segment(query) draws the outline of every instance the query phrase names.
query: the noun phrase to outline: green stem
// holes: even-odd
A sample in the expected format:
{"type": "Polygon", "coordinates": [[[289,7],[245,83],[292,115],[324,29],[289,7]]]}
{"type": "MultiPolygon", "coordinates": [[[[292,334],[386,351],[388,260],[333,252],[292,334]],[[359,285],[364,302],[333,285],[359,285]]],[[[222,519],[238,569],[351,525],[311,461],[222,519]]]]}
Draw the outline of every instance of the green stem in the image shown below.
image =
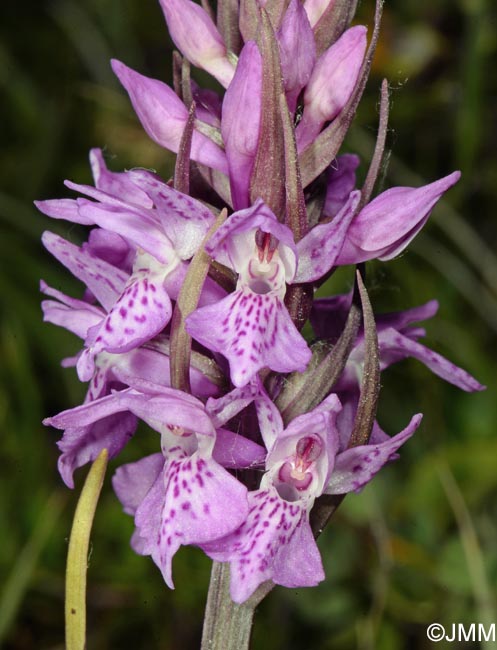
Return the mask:
{"type": "Polygon", "coordinates": [[[214,562],[213,564],[205,614],[201,650],[248,650],[249,646],[254,613],[257,606],[274,586],[272,582],[263,583],[250,599],[241,605],[233,602],[231,598],[229,589],[230,575],[229,564],[214,562]]]}
{"type": "Polygon", "coordinates": [[[87,477],[76,508],[69,543],[66,572],[65,620],[66,630],[66,650],[83,650],[86,646],[86,578],[88,559],[89,538],[96,508],[107,467],[108,455],[107,449],[104,449],[93,463],[87,477]]]}
{"type": "Polygon", "coordinates": [[[191,336],[187,333],[185,324],[187,316],[196,309],[204,283],[208,273],[211,261],[210,257],[205,251],[205,245],[212,236],[225,220],[227,216],[227,210],[223,209],[205,236],[203,242],[191,261],[182,287],[178,297],[171,321],[170,348],[170,374],[171,386],[189,393],[191,392],[189,375],[191,356],[191,336]]]}

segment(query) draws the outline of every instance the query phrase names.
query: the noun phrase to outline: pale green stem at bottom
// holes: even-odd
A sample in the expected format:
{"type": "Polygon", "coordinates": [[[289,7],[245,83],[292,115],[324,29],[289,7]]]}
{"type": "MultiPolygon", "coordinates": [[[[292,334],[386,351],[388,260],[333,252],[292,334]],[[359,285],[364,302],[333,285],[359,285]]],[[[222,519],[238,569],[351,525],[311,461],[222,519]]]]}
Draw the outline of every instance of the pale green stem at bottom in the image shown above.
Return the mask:
{"type": "Polygon", "coordinates": [[[275,585],[269,581],[261,585],[251,598],[243,604],[234,603],[231,599],[229,590],[230,574],[229,564],[214,562],[213,564],[205,613],[201,650],[248,650],[249,646],[254,613],[257,606],[275,585]]]}
{"type": "Polygon", "coordinates": [[[108,458],[108,453],[105,448],[93,463],[85,481],[75,512],[69,543],[66,572],[65,620],[66,642],[66,650],[84,650],[86,643],[86,577],[88,561],[88,553],[90,533],[96,508],[106,471],[108,458]]]}

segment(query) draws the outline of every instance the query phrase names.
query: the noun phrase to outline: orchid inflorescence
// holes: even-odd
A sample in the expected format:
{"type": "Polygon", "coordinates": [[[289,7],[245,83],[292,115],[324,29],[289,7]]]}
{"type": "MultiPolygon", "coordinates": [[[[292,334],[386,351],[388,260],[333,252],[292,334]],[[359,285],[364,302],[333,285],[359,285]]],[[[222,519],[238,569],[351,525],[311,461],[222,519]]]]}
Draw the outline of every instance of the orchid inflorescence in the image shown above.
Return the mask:
{"type": "Polygon", "coordinates": [[[383,156],[388,114],[388,86],[382,85],[377,145],[362,188],[356,189],[357,155],[340,151],[365,85],[379,32],[381,5],[378,1],[369,45],[365,26],[350,26],[356,3],[327,0],[246,0],[240,4],[218,0],[216,22],[212,11],[189,0],[160,0],[177,53],[174,58],[174,90],[115,61],[111,63],[150,139],[178,154],[173,180],[163,181],[155,172],[137,168],[120,173],[108,170],[101,149],[89,152],[94,186],[65,182],[82,197],[36,202],[45,215],[90,227],[87,241],[79,246],[47,231],[42,238],[46,249],[86,286],[81,298],[72,298],[42,282],[44,320],[68,329],[84,341],[83,351],[62,364],[76,367],[79,379],[90,384],[84,404],[44,420],[61,430],[59,469],[65,483],[73,488],[73,472],[106,450],[115,458],[132,437],[140,419],[161,435],[156,454],[118,468],[112,481],[116,494],[136,523],[131,545],[138,554],[151,555],[169,587],[173,587],[172,558],[181,545],[197,545],[212,559],[231,565],[231,599],[242,604],[266,581],[289,587],[313,586],[325,578],[316,539],[342,496],[365,486],[417,429],[422,415],[414,415],[404,430],[390,438],[375,420],[381,370],[408,357],[415,357],[441,378],[468,392],[483,388],[474,378],[419,342],[426,332],[415,323],[433,317],[438,308],[435,300],[410,310],[374,316],[364,283],[364,263],[373,259],[388,261],[401,253],[424,225],[437,201],[459,178],[458,171],[421,188],[393,187],[371,199],[383,156]],[[314,293],[340,265],[357,265],[355,285],[350,293],[313,300],[314,293]],[[227,90],[224,94],[199,87],[190,77],[190,63],[208,72],[227,90]],[[315,333],[311,343],[301,333],[309,320],[315,333]]]}

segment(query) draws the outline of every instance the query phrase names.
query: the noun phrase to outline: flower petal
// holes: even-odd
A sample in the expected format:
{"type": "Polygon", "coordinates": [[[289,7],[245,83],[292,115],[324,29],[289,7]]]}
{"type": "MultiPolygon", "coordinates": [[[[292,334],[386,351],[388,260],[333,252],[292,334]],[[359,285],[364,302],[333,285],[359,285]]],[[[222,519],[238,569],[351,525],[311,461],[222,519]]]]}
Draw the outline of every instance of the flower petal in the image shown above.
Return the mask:
{"type": "MultiPolygon", "coordinates": [[[[68,487],[74,488],[73,474],[76,469],[96,459],[103,449],[107,449],[110,458],[114,458],[124,447],[135,431],[137,426],[137,420],[135,416],[129,413],[122,412],[103,417],[88,425],[77,426],[77,414],[74,418],[75,425],[66,428],[63,437],[57,444],[62,453],[58,461],[58,468],[62,478],[68,487]]],[[[44,420],[45,424],[49,423],[55,427],[56,417],[44,420]]]]}
{"type": "Polygon", "coordinates": [[[359,446],[348,449],[336,457],[335,465],[327,486],[325,490],[326,494],[341,494],[360,489],[370,481],[388,461],[392,460],[398,448],[408,440],[416,430],[422,418],[421,413],[412,417],[410,424],[402,432],[382,443],[359,446]]]}
{"type": "Polygon", "coordinates": [[[126,271],[131,269],[136,252],[124,238],[114,232],[100,228],[94,228],[89,232],[88,241],[82,245],[82,249],[90,254],[103,260],[114,266],[126,271]]]}
{"type": "Polygon", "coordinates": [[[465,371],[452,363],[439,354],[395,330],[391,327],[380,332],[379,337],[380,353],[382,364],[389,365],[389,355],[394,355],[395,362],[403,358],[413,357],[419,360],[434,373],[446,381],[467,392],[471,392],[484,390],[485,386],[481,385],[478,381],[465,371]]]}
{"type": "Polygon", "coordinates": [[[357,25],[346,30],[339,39],[324,52],[315,65],[304,93],[304,110],[302,118],[296,129],[297,144],[299,151],[303,151],[314,139],[319,133],[324,123],[333,120],[347,103],[355,88],[364,57],[367,44],[367,29],[363,26],[357,25]]]}
{"type": "Polygon", "coordinates": [[[268,367],[278,372],[304,371],[311,357],[311,353],[305,341],[295,327],[284,305],[278,296],[269,294],[263,295],[256,294],[248,289],[239,289],[218,303],[201,308],[190,314],[186,320],[187,331],[198,341],[213,351],[222,353],[229,361],[230,365],[231,378],[235,386],[242,386],[248,383],[261,368],[268,367]]]}
{"type": "Polygon", "coordinates": [[[161,274],[139,272],[132,275],[123,292],[98,329],[87,343],[90,347],[84,351],[77,364],[78,374],[82,382],[88,380],[93,373],[93,360],[96,354],[102,351],[114,353],[123,353],[138,347],[162,331],[171,318],[172,310],[171,302],[162,280],[161,274]]]}
{"type": "Polygon", "coordinates": [[[175,263],[176,254],[170,241],[159,224],[147,211],[125,207],[115,206],[79,199],[80,213],[102,228],[112,231],[132,242],[135,246],[143,249],[165,265],[175,263]]]}
{"type": "Polygon", "coordinates": [[[263,440],[268,451],[270,451],[278,437],[282,434],[284,428],[282,418],[280,412],[268,395],[260,382],[259,393],[255,400],[256,409],[259,426],[263,440]]]}
{"type": "Polygon", "coordinates": [[[355,172],[360,162],[359,157],[353,154],[345,154],[337,157],[335,163],[330,166],[328,177],[326,194],[323,209],[323,215],[327,218],[332,218],[336,216],[348,200],[350,193],[354,190],[356,183],[356,176],[355,172]]]}
{"type": "Polygon", "coordinates": [[[63,327],[72,332],[84,340],[86,338],[88,330],[101,322],[105,317],[105,313],[102,309],[84,301],[72,298],[50,287],[44,281],[40,281],[40,290],[46,295],[57,298],[59,302],[51,300],[42,301],[41,305],[44,316],[44,321],[63,327]]]}
{"type": "Polygon", "coordinates": [[[42,241],[47,250],[86,285],[106,310],[111,309],[117,299],[122,292],[129,276],[122,271],[102,260],[94,257],[80,248],[51,232],[45,231],[42,236],[42,241]]]}
{"type": "Polygon", "coordinates": [[[194,65],[204,69],[214,76],[224,87],[228,87],[234,74],[234,67],[227,57],[227,50],[221,35],[208,14],[201,6],[189,0],[159,0],[166,19],[171,37],[178,48],[189,61],[194,65]]]}
{"type": "Polygon", "coordinates": [[[250,510],[246,519],[239,529],[227,537],[211,544],[203,545],[203,549],[212,559],[223,562],[231,562],[231,595],[234,602],[241,603],[248,599],[261,583],[271,579],[277,584],[290,587],[314,586],[324,579],[324,575],[320,555],[310,529],[307,508],[298,503],[291,503],[283,500],[274,488],[267,490],[258,490],[248,494],[250,510]]]}
{"type": "Polygon", "coordinates": [[[148,389],[146,393],[140,393],[136,391],[121,391],[119,399],[121,406],[129,410],[161,434],[168,425],[181,427],[198,435],[212,439],[212,444],[214,443],[215,431],[211,420],[200,401],[193,397],[175,389],[155,385],[142,379],[141,386],[148,389]]]}
{"type": "Polygon", "coordinates": [[[173,243],[177,254],[184,260],[189,259],[195,254],[214,219],[214,214],[199,201],[170,187],[148,172],[142,170],[130,171],[131,179],[152,198],[157,209],[157,215],[161,222],[164,232],[173,243]]]}
{"type": "Polygon", "coordinates": [[[148,495],[137,510],[135,520],[140,536],[145,539],[144,552],[150,554],[161,570],[164,578],[169,587],[173,588],[171,564],[174,555],[181,545],[192,544],[198,545],[213,541],[230,533],[241,525],[248,513],[247,489],[213,460],[194,453],[193,457],[167,460],[164,470],[164,481],[165,489],[159,528],[150,525],[150,521],[157,522],[156,510],[160,500],[153,494],[153,498],[148,495]]]}
{"type": "Polygon", "coordinates": [[[152,455],[145,457],[136,462],[127,464],[122,466],[117,469],[112,479],[112,484],[117,496],[123,505],[124,510],[127,514],[134,515],[136,511],[157,479],[162,473],[164,466],[164,457],[160,452],[152,455]]]}
{"type": "Polygon", "coordinates": [[[216,232],[208,242],[205,249],[207,253],[215,257],[220,249],[228,252],[229,262],[234,270],[240,272],[245,266],[249,257],[253,254],[255,245],[254,234],[257,229],[272,234],[287,250],[282,252],[282,245],[278,246],[286,271],[287,281],[291,281],[294,274],[296,257],[296,248],[291,230],[277,221],[276,217],[267,205],[261,199],[257,199],[253,205],[249,208],[233,213],[216,232]]]}
{"type": "Polygon", "coordinates": [[[34,201],[35,206],[44,214],[55,219],[61,219],[84,225],[93,225],[92,221],[80,215],[77,202],[75,199],[52,199],[54,200],[34,201]]]}
{"type": "Polygon", "coordinates": [[[206,409],[212,420],[213,424],[216,428],[222,426],[238,414],[243,409],[253,401],[259,390],[258,382],[252,382],[242,387],[234,389],[222,397],[209,399],[206,404],[206,409]]]}
{"type": "Polygon", "coordinates": [[[286,11],[279,29],[277,33],[285,91],[290,112],[294,113],[299,94],[308,82],[316,60],[316,48],[312,29],[306,12],[300,0],[291,0],[286,11]]]}
{"type": "Polygon", "coordinates": [[[461,173],[457,171],[433,183],[419,188],[401,187],[394,187],[380,194],[362,209],[352,223],[347,235],[347,239],[339,258],[339,264],[357,263],[375,258],[385,261],[391,259],[402,252],[423,226],[428,218],[433,208],[442,195],[459,180],[461,173]]]}
{"type": "Polygon", "coordinates": [[[128,202],[141,207],[149,209],[153,207],[151,199],[139,188],[134,184],[128,172],[117,173],[109,171],[106,165],[101,149],[95,148],[90,150],[90,163],[95,184],[97,188],[113,196],[118,197],[123,201],[128,202]]]}
{"type": "Polygon", "coordinates": [[[354,191],[350,195],[348,200],[333,220],[325,224],[318,224],[302,239],[297,243],[298,257],[298,266],[294,282],[309,282],[317,280],[326,274],[336,263],[341,251],[348,230],[354,216],[361,196],[359,191],[354,191]]]}
{"type": "Polygon", "coordinates": [[[216,440],[213,452],[213,457],[221,466],[232,469],[250,468],[263,466],[266,458],[266,449],[260,445],[245,437],[225,429],[218,428],[216,432],[216,440]]]}

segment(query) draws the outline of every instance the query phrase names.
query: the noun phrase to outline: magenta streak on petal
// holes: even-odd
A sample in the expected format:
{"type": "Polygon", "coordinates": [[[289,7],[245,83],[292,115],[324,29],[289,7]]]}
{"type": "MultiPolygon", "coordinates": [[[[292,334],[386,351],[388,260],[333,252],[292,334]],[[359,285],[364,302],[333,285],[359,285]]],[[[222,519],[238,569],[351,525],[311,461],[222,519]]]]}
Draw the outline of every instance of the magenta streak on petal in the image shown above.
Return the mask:
{"type": "Polygon", "coordinates": [[[144,541],[143,552],[151,555],[161,570],[166,583],[173,589],[171,563],[174,555],[182,544],[201,544],[213,541],[230,533],[241,525],[247,516],[247,489],[225,470],[210,458],[195,454],[191,457],[166,460],[163,479],[164,490],[158,499],[156,494],[148,495],[136,511],[135,522],[140,536],[144,541]],[[157,512],[160,506],[160,520],[157,519],[157,512]]]}
{"type": "Polygon", "coordinates": [[[289,587],[306,586],[314,586],[325,578],[319,553],[309,525],[307,509],[298,503],[290,503],[281,498],[274,488],[267,490],[259,490],[249,493],[250,510],[246,519],[239,529],[225,538],[211,544],[203,545],[205,552],[213,559],[224,562],[231,562],[231,596],[235,602],[241,603],[248,599],[263,581],[272,580],[277,584],[289,587]]]}
{"type": "Polygon", "coordinates": [[[306,343],[293,324],[287,310],[279,297],[270,293],[261,296],[247,288],[238,290],[216,304],[200,308],[188,316],[186,323],[187,331],[198,341],[213,351],[220,352],[229,360],[232,380],[235,386],[242,386],[248,383],[258,370],[266,366],[279,372],[303,371],[310,359],[311,353],[306,343]]]}

